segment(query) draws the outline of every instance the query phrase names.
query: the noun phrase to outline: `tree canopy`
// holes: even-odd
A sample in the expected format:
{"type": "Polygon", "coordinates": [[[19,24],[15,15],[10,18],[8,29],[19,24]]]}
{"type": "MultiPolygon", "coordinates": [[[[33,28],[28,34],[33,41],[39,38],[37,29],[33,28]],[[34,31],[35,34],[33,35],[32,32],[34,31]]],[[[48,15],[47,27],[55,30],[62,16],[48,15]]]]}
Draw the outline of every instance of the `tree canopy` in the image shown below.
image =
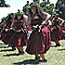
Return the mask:
{"type": "Polygon", "coordinates": [[[10,5],[8,3],[7,5],[5,0],[0,0],[0,7],[10,7],[10,5]]]}

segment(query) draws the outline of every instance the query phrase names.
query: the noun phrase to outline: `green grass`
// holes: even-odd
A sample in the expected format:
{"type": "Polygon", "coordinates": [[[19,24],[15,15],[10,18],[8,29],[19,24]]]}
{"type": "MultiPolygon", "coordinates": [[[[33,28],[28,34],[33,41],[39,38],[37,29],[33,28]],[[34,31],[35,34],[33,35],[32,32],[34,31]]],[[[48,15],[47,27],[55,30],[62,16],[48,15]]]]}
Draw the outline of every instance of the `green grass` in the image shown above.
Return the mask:
{"type": "MultiPolygon", "coordinates": [[[[16,48],[16,51],[7,51],[8,50],[12,48],[9,47],[8,49],[6,44],[5,46],[2,42],[1,40],[0,43],[0,65],[65,65],[65,41],[63,40],[64,41],[60,41],[61,45],[60,47],[51,47],[50,49],[45,55],[48,61],[45,63],[39,62],[39,64],[36,64],[34,61],[34,57],[35,59],[34,55],[30,55],[26,53],[23,55],[16,56],[15,54],[19,52],[18,51],[16,48]],[[14,55],[13,56],[13,54],[14,54],[14,55]],[[6,51],[5,51],[5,50],[6,50],[6,51]]],[[[52,46],[55,46],[55,43],[52,42],[52,46]]],[[[24,47],[24,51],[25,49],[27,47],[24,47]]]]}

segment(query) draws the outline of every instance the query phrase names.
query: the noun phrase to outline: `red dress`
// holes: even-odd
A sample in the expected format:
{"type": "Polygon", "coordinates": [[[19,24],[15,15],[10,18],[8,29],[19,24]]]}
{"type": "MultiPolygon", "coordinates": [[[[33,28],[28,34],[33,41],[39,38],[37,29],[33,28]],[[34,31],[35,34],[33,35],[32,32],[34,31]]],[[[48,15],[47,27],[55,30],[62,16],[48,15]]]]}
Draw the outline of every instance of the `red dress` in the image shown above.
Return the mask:
{"type": "MultiPolygon", "coordinates": [[[[38,29],[33,30],[34,29],[32,29],[33,31],[32,32],[28,41],[27,48],[26,47],[26,52],[30,54],[42,54],[46,53],[46,51],[50,48],[51,44],[50,32],[48,28],[45,26],[44,27],[43,26],[41,30],[40,33],[38,29]]],[[[32,19],[31,24],[31,26],[39,24],[37,25],[40,25],[41,24],[43,20],[39,18],[40,19],[32,19]]]]}

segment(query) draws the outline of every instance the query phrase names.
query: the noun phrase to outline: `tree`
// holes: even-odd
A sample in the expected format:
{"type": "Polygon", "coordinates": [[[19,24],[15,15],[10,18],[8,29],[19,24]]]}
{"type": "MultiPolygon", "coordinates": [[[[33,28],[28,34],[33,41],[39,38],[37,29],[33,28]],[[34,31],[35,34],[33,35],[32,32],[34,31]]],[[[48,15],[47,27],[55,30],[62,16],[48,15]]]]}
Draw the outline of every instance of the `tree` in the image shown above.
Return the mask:
{"type": "Polygon", "coordinates": [[[46,0],[42,0],[44,1],[40,3],[41,8],[42,7],[45,7],[47,4],[46,0]]]}
{"type": "Polygon", "coordinates": [[[65,11],[65,0],[58,0],[56,4],[56,10],[58,10],[58,12],[57,12],[61,18],[65,19],[65,13],[64,15],[65,11]]]}
{"type": "Polygon", "coordinates": [[[65,0],[63,0],[62,1],[65,5],[65,0]]]}
{"type": "Polygon", "coordinates": [[[51,1],[47,0],[47,3],[50,4],[50,2],[51,1]]]}
{"type": "Polygon", "coordinates": [[[0,7],[10,7],[10,5],[6,4],[6,1],[4,0],[0,0],[0,7]]]}

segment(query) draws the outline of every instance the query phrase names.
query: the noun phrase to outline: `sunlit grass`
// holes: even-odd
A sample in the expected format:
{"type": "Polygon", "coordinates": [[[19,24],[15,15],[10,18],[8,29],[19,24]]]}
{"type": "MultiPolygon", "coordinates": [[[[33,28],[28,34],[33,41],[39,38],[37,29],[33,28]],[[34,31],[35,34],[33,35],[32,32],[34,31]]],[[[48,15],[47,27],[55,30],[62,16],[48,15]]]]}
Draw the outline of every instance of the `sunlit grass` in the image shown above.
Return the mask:
{"type": "MultiPolygon", "coordinates": [[[[35,64],[34,62],[30,61],[35,59],[34,55],[30,55],[26,53],[23,55],[17,56],[12,54],[17,54],[18,52],[17,48],[16,51],[5,51],[3,50],[7,50],[11,49],[11,47],[7,47],[7,45],[5,45],[1,40],[0,43],[0,65],[65,65],[65,40],[61,40],[63,41],[60,41],[61,45],[60,47],[51,47],[47,53],[45,55],[48,61],[45,63],[39,62],[39,64],[35,64]]],[[[52,42],[52,46],[55,46],[55,44],[56,43],[52,42]]],[[[27,47],[24,47],[24,51],[25,49],[27,47]]]]}

